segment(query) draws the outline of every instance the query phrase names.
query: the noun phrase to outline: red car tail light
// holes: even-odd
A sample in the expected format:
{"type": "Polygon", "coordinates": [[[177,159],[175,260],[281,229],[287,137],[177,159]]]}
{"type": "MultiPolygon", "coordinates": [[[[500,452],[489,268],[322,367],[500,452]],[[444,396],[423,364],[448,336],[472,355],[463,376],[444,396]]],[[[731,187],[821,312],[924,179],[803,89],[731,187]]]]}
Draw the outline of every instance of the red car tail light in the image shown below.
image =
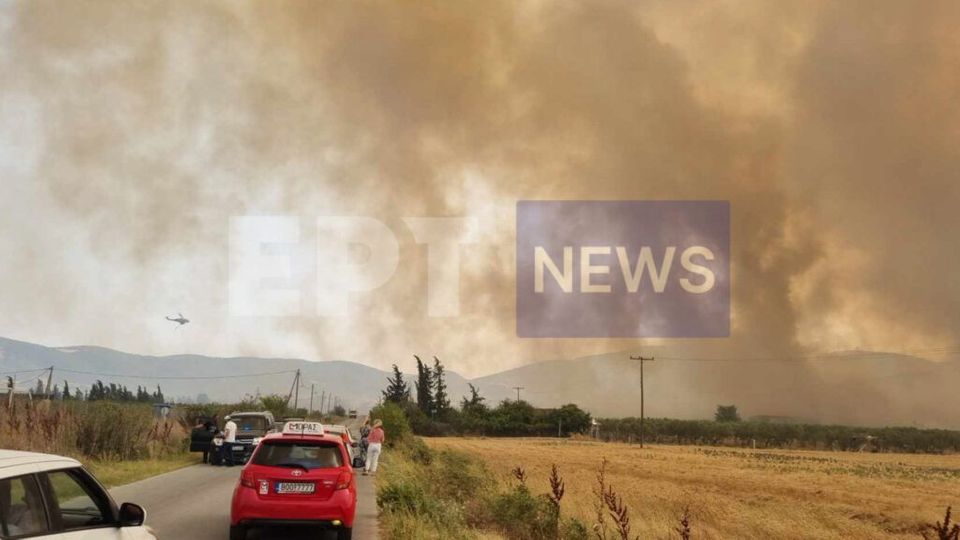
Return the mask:
{"type": "Polygon", "coordinates": [[[339,475],[336,483],[335,490],[348,489],[352,480],[353,474],[347,471],[343,471],[339,475]]]}
{"type": "Polygon", "coordinates": [[[241,473],[240,480],[241,485],[251,488],[256,488],[254,478],[252,472],[244,469],[241,473]]]}

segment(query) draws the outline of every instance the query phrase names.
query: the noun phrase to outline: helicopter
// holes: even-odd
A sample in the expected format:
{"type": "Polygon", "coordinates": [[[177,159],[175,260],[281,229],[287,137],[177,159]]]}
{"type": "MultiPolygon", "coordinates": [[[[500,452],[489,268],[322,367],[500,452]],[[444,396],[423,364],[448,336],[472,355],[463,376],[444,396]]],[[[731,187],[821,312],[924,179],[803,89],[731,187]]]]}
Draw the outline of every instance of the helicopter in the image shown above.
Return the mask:
{"type": "Polygon", "coordinates": [[[177,318],[168,317],[164,317],[169,321],[178,323],[177,329],[178,328],[190,322],[189,319],[187,319],[179,312],[177,318]]]}

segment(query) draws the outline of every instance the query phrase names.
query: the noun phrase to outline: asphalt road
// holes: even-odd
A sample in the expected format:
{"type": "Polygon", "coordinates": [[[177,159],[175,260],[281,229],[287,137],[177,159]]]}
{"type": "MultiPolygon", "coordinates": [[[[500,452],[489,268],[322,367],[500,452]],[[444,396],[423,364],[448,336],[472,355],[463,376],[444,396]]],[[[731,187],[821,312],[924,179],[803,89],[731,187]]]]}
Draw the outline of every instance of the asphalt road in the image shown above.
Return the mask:
{"type": "MultiPolygon", "coordinates": [[[[196,465],[109,490],[117,502],[136,502],[147,510],[147,522],[160,540],[228,540],[230,506],[233,490],[239,477],[240,467],[218,467],[207,465],[196,465]]],[[[373,478],[357,474],[358,506],[353,537],[357,540],[377,540],[377,516],[373,478]]],[[[296,540],[300,538],[314,540],[318,538],[317,531],[306,529],[272,530],[252,531],[248,536],[249,540],[296,540]]]]}

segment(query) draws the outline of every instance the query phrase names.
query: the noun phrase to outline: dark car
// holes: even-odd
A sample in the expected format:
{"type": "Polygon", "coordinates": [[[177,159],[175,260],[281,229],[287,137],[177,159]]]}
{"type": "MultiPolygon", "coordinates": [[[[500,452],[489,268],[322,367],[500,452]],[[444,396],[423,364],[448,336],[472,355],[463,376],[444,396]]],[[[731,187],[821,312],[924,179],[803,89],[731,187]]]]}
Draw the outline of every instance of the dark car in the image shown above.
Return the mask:
{"type": "Polygon", "coordinates": [[[189,452],[204,452],[204,462],[208,462],[208,456],[209,452],[214,451],[213,442],[214,437],[218,430],[217,422],[215,417],[201,416],[195,419],[194,426],[191,430],[189,452]]]}
{"type": "Polygon", "coordinates": [[[229,415],[229,420],[237,425],[236,441],[228,443],[224,440],[223,444],[230,446],[229,451],[233,453],[233,463],[245,463],[249,458],[255,447],[266,434],[277,431],[274,418],[271,412],[266,411],[258,412],[236,412],[229,415]]]}

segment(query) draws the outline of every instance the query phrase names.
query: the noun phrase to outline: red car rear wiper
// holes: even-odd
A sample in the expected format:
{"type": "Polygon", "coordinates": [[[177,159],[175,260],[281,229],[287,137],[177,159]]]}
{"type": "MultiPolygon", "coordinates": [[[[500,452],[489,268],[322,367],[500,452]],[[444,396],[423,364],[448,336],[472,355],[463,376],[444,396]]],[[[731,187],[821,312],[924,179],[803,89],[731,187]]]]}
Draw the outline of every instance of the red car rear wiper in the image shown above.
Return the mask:
{"type": "Polygon", "coordinates": [[[309,467],[299,463],[284,462],[286,463],[279,463],[273,466],[283,467],[296,468],[300,468],[306,471],[310,471],[309,467]]]}

